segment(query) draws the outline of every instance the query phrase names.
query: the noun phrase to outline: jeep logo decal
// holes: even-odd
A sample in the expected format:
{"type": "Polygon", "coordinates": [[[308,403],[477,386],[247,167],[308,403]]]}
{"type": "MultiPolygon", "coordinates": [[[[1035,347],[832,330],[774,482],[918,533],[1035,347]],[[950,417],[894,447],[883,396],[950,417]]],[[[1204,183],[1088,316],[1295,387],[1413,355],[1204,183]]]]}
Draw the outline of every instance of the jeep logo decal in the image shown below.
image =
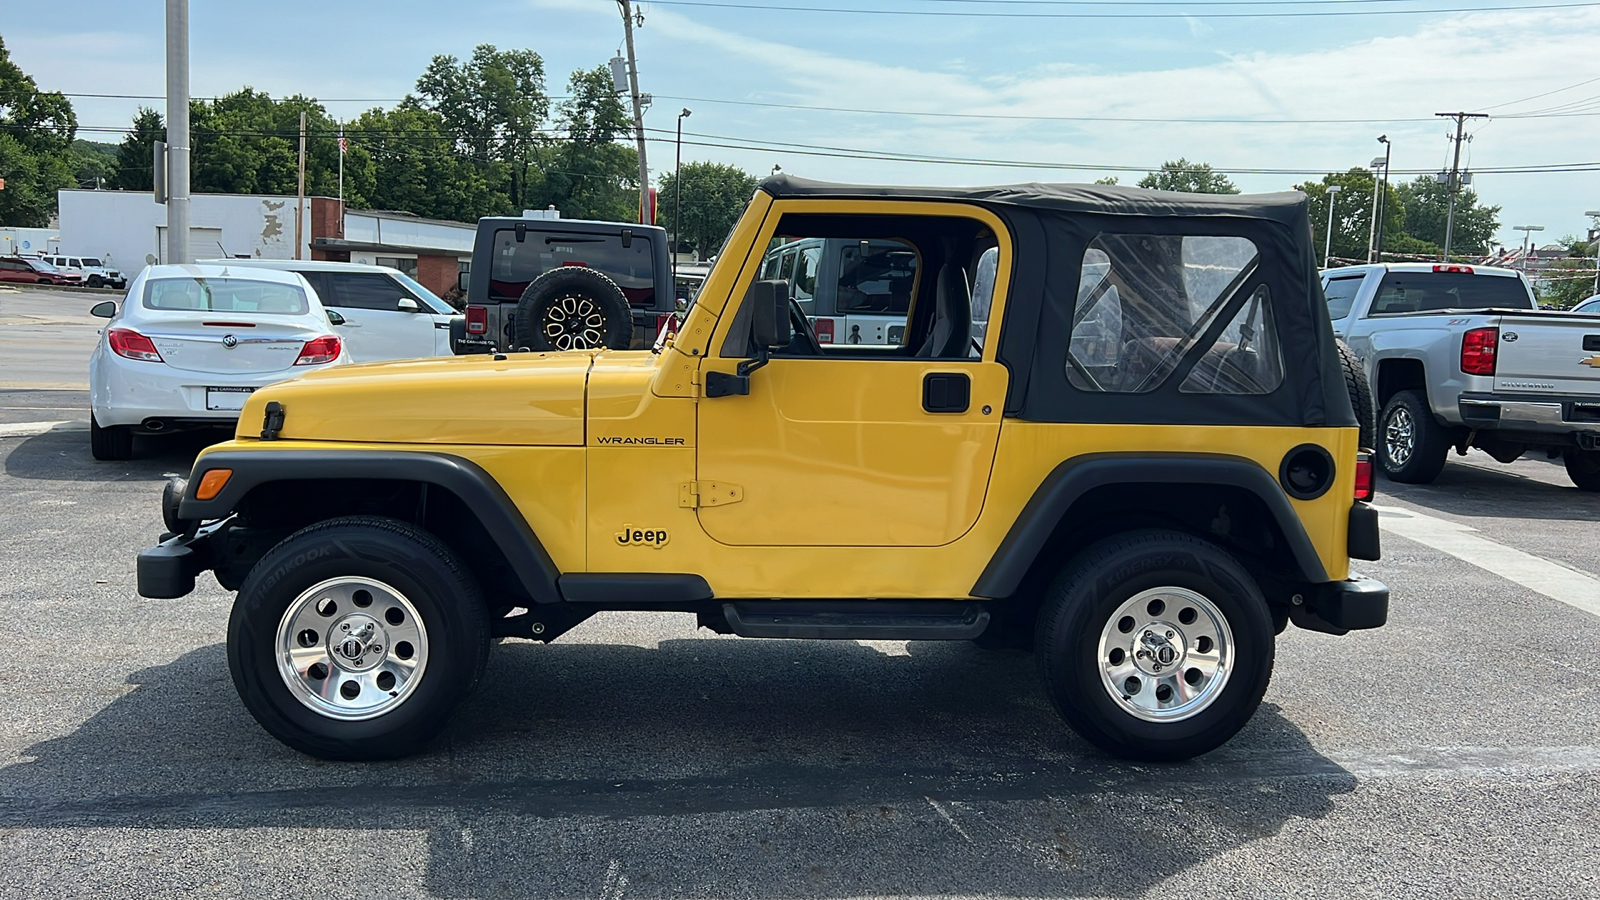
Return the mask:
{"type": "Polygon", "coordinates": [[[622,546],[647,546],[658,549],[664,546],[669,540],[668,532],[664,529],[636,529],[630,524],[625,524],[623,530],[615,535],[617,543],[622,546]]]}

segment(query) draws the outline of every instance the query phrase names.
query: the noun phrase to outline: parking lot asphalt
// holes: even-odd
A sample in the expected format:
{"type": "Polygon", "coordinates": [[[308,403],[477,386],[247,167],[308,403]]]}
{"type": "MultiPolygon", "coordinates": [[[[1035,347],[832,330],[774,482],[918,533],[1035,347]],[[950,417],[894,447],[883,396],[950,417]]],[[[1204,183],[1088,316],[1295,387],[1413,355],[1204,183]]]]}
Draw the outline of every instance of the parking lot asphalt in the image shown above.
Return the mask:
{"type": "MultiPolygon", "coordinates": [[[[165,474],[186,471],[204,436],[142,442],[136,461],[95,463],[80,425],[88,395],[51,371],[0,386],[0,424],[50,424],[0,443],[0,843],[0,897],[964,897],[1600,897],[1600,839],[1589,812],[1600,802],[1599,617],[1572,605],[1569,592],[1600,585],[1596,525],[1600,498],[1573,489],[1558,464],[1528,458],[1504,467],[1476,454],[1450,463],[1438,483],[1423,488],[1380,483],[1385,559],[1360,566],[1394,590],[1389,626],[1340,638],[1290,629],[1279,640],[1275,677],[1257,717],[1225,748],[1186,765],[1130,765],[1105,758],[1066,730],[1041,694],[1032,656],[951,643],[759,641],[713,636],[674,614],[603,614],[550,645],[508,640],[496,646],[483,687],[429,754],[388,764],[334,764],[299,756],[267,736],[244,711],[229,680],[222,641],[231,598],[209,576],[183,601],[143,601],[134,592],[133,555],[161,532],[157,498],[165,474]]],[[[18,327],[0,323],[0,359],[11,353],[18,327]]]]}

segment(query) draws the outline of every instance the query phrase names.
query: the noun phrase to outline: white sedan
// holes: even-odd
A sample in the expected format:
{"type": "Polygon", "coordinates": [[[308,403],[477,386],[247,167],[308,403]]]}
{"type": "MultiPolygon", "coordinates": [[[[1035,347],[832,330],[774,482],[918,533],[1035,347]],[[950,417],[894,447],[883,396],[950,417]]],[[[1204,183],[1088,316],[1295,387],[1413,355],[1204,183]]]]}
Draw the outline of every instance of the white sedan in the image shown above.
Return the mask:
{"type": "Polygon", "coordinates": [[[250,392],[307,371],[349,363],[349,356],[328,315],[304,278],[297,274],[222,265],[162,265],[148,267],[134,280],[121,304],[106,300],[91,311],[94,315],[110,319],[90,358],[91,448],[95,459],[120,460],[131,458],[134,433],[153,434],[202,427],[233,427],[250,392]]]}

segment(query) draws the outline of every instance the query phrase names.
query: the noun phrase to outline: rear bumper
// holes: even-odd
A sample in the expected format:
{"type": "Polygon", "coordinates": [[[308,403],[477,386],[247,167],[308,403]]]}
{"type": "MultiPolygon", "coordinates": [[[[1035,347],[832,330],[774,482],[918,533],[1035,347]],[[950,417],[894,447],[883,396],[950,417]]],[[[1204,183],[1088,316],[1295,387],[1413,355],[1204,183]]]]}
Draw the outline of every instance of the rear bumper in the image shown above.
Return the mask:
{"type": "Polygon", "coordinates": [[[1386,625],[1390,593],[1386,585],[1374,579],[1354,574],[1349,580],[1318,585],[1310,592],[1297,598],[1300,602],[1291,607],[1291,619],[1299,627],[1326,633],[1343,634],[1349,631],[1377,628],[1386,625]]]}
{"type": "Polygon", "coordinates": [[[1492,430],[1525,434],[1565,435],[1584,434],[1600,436],[1600,396],[1512,396],[1465,393],[1457,401],[1462,422],[1466,427],[1484,431],[1492,430]]]}

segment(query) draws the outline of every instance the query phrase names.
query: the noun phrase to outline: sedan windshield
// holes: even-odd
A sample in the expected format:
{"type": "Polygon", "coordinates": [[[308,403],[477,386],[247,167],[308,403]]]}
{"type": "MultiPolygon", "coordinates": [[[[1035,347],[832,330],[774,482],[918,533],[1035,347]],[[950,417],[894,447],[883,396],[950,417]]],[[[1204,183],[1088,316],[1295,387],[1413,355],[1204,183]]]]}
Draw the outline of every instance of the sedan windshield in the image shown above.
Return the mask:
{"type": "Polygon", "coordinates": [[[279,315],[305,315],[310,309],[305,292],[298,285],[241,278],[214,278],[201,276],[154,279],[146,283],[141,302],[146,309],[170,311],[216,311],[257,313],[279,315]]]}

